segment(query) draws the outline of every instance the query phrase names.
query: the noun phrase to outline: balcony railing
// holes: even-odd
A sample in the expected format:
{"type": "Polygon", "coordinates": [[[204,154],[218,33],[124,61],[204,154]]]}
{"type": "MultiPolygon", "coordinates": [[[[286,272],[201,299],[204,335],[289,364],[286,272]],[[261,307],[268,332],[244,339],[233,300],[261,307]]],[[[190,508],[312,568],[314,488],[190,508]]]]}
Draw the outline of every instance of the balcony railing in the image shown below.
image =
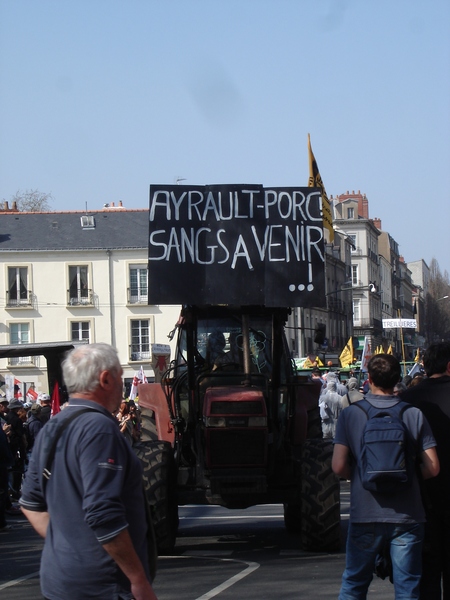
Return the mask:
{"type": "Polygon", "coordinates": [[[68,302],[67,300],[68,306],[94,306],[94,295],[92,289],[75,290],[68,290],[67,292],[68,302]]]}
{"type": "Polygon", "coordinates": [[[147,288],[127,288],[128,304],[143,304],[148,305],[148,292],[147,288]]]}
{"type": "Polygon", "coordinates": [[[336,312],[340,312],[345,314],[346,310],[346,302],[343,301],[333,297],[329,296],[330,297],[327,297],[328,310],[336,312]]]}
{"type": "Polygon", "coordinates": [[[35,356],[22,356],[18,357],[8,357],[8,365],[12,367],[13,366],[39,366],[39,358],[41,357],[35,356]]]}
{"type": "Polygon", "coordinates": [[[26,291],[26,297],[22,298],[12,297],[10,292],[6,290],[6,305],[8,308],[27,307],[32,306],[32,301],[33,295],[31,291],[26,291]]]}
{"type": "Polygon", "coordinates": [[[136,362],[141,361],[149,361],[151,358],[151,352],[149,348],[149,344],[144,344],[140,345],[134,344],[129,346],[129,351],[130,361],[136,362]]]}

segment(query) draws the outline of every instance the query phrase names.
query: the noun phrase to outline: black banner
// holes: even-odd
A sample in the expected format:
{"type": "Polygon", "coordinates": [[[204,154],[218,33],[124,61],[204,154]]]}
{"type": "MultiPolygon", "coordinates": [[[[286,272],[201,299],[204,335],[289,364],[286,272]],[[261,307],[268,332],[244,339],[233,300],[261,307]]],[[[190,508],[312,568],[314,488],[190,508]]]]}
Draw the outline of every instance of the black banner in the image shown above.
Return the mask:
{"type": "Polygon", "coordinates": [[[149,212],[149,304],[224,304],[280,306],[323,306],[325,301],[323,221],[320,191],[315,188],[264,188],[260,185],[213,185],[209,186],[151,185],[149,212]]]}

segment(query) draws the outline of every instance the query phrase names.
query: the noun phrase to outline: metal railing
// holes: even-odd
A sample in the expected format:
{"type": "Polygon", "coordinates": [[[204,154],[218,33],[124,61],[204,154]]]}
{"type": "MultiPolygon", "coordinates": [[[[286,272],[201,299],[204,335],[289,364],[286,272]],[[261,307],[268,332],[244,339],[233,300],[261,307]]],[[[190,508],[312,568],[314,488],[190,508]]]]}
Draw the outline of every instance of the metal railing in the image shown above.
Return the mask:
{"type": "Polygon", "coordinates": [[[67,302],[68,306],[94,306],[94,295],[92,289],[82,289],[75,292],[71,290],[67,290],[67,302]]]}
{"type": "Polygon", "coordinates": [[[32,306],[32,302],[33,296],[32,292],[30,290],[26,292],[26,297],[24,298],[11,297],[10,291],[6,291],[6,306],[10,308],[11,307],[27,307],[32,306]]]}
{"type": "Polygon", "coordinates": [[[128,304],[143,304],[148,305],[148,292],[147,288],[127,288],[127,292],[128,304]]]}
{"type": "Polygon", "coordinates": [[[8,366],[31,366],[29,365],[35,366],[39,366],[39,360],[37,360],[41,357],[31,356],[22,356],[18,357],[9,357],[8,360],[8,366]]]}
{"type": "Polygon", "coordinates": [[[149,344],[144,344],[140,345],[136,344],[129,345],[129,351],[130,361],[136,362],[144,360],[148,362],[151,358],[151,352],[149,348],[149,344]]]}

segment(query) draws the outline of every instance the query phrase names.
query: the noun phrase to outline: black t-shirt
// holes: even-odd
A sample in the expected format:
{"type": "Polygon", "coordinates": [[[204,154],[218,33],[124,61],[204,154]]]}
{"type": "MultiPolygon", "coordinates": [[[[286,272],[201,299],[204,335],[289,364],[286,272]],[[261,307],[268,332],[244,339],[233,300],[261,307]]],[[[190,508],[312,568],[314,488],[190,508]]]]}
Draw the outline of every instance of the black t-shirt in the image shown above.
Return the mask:
{"type": "Polygon", "coordinates": [[[430,425],[437,443],[437,452],[440,463],[440,472],[438,476],[424,482],[424,487],[433,506],[441,510],[450,510],[450,376],[444,376],[425,379],[419,384],[408,389],[401,394],[401,399],[421,409],[430,425]]]}

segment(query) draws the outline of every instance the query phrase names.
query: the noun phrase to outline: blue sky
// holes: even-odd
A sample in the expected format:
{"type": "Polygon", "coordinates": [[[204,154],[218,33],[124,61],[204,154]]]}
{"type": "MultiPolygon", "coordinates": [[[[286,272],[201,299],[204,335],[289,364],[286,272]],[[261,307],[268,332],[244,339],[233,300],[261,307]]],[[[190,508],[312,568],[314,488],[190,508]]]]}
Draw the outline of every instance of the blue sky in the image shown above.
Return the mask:
{"type": "Polygon", "coordinates": [[[111,0],[0,0],[0,199],[9,200],[17,190],[36,189],[53,195],[53,210],[96,210],[106,203],[122,201],[127,208],[147,208],[149,185],[184,179],[186,184],[259,183],[265,186],[308,185],[307,134],[311,134],[312,146],[329,196],[360,189],[369,198],[370,216],[380,218],[384,228],[395,238],[406,261],[437,259],[442,270],[450,271],[449,221],[450,167],[450,5],[446,0],[111,0]]]}

